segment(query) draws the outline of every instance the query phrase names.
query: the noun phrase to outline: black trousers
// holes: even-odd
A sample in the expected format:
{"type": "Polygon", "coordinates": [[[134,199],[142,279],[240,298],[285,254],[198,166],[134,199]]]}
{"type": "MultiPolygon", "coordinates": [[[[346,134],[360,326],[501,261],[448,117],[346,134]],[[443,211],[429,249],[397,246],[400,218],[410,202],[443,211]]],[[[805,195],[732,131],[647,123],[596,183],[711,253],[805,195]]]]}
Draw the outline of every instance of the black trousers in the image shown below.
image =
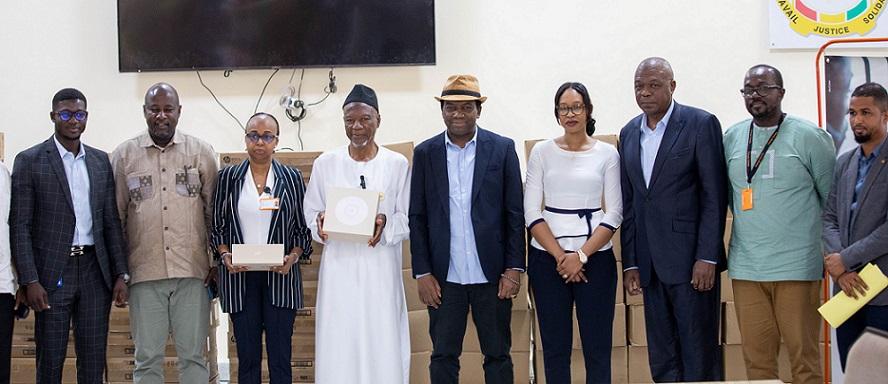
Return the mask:
{"type": "Polygon", "coordinates": [[[615,298],[617,281],[615,256],[612,250],[599,251],[590,256],[584,268],[588,282],[566,284],[557,271],[555,259],[545,251],[529,247],[528,275],[537,308],[537,315],[543,349],[545,377],[547,382],[552,384],[571,383],[571,359],[573,336],[573,311],[575,305],[586,371],[585,383],[611,383],[611,360],[615,298]]]}
{"type": "Polygon", "coordinates": [[[0,294],[0,384],[10,383],[10,373],[12,337],[14,325],[15,296],[12,294],[0,294]]]}
{"type": "Polygon", "coordinates": [[[720,315],[720,293],[719,274],[715,274],[715,286],[710,291],[700,292],[694,290],[690,282],[675,284],[667,284],[660,281],[656,273],[652,270],[650,284],[644,288],[643,297],[650,368],[654,382],[713,381],[721,381],[723,376],[719,331],[720,315]]]}
{"type": "Polygon", "coordinates": [[[841,365],[844,372],[846,365],[848,352],[855,342],[863,333],[867,327],[872,327],[888,331],[888,306],[865,305],[863,308],[853,315],[840,326],[836,330],[836,336],[841,365]]]}
{"type": "Polygon", "coordinates": [[[486,384],[512,384],[514,380],[513,366],[510,354],[511,342],[511,332],[510,328],[512,303],[511,299],[502,300],[498,298],[498,281],[494,283],[463,285],[440,281],[442,293],[441,304],[438,309],[428,308],[430,320],[429,329],[433,347],[430,365],[430,376],[432,384],[459,384],[459,358],[461,354],[467,323],[467,316],[470,309],[477,329],[481,351],[484,356],[483,370],[486,384]]]}
{"type": "Polygon", "coordinates": [[[37,352],[37,384],[59,384],[62,380],[62,372],[66,356],[70,326],[73,324],[77,362],[77,380],[79,384],[99,384],[103,382],[106,363],[106,356],[109,314],[111,305],[111,294],[104,280],[94,252],[88,252],[80,256],[70,257],[61,278],[54,287],[44,287],[48,294],[50,308],[36,313],[35,332],[37,352]]]}
{"type": "Polygon", "coordinates": [[[265,333],[265,340],[271,384],[292,383],[291,357],[292,353],[292,339],[296,310],[276,307],[271,304],[271,290],[268,285],[268,273],[263,271],[246,272],[243,309],[239,312],[230,314],[237,346],[238,358],[238,382],[246,384],[261,384],[262,334],[265,333]]]}

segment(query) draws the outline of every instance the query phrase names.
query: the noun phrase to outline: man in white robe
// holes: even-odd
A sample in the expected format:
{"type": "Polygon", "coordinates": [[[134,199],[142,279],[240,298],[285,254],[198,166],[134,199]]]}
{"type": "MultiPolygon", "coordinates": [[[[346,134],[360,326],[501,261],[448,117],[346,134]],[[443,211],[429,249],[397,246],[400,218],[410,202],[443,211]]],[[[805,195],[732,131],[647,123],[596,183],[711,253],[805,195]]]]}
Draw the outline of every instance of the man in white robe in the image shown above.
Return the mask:
{"type": "Polygon", "coordinates": [[[409,383],[410,345],[407,313],[401,270],[402,263],[401,242],[408,238],[409,176],[408,161],[404,156],[376,144],[374,138],[380,119],[376,94],[371,88],[357,83],[343,105],[345,132],[350,141],[348,145],[325,152],[314,163],[304,203],[304,211],[315,241],[325,244],[320,269],[317,306],[315,369],[315,380],[317,384],[362,383],[409,383]],[[327,191],[333,187],[358,188],[381,192],[381,197],[373,237],[367,242],[336,240],[328,237],[323,228],[327,201],[327,191]]]}

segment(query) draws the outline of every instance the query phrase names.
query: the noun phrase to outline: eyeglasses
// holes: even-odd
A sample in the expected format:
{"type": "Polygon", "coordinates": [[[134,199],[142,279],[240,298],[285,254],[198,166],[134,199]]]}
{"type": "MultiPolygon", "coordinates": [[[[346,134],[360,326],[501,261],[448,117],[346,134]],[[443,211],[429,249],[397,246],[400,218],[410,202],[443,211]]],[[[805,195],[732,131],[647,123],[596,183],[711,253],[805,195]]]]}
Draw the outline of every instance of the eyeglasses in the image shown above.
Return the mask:
{"type": "Polygon", "coordinates": [[[250,132],[244,136],[252,143],[257,143],[261,139],[265,144],[270,144],[279,136],[267,133],[260,135],[255,132],[250,132]]]}
{"type": "Polygon", "coordinates": [[[782,87],[777,85],[764,85],[756,87],[745,87],[742,89],[740,91],[743,97],[749,98],[757,94],[762,97],[769,95],[773,91],[778,89],[782,89],[782,87]]]}
{"type": "Polygon", "coordinates": [[[560,105],[556,107],[556,112],[562,116],[566,116],[570,113],[577,115],[582,113],[585,109],[585,105],[581,104],[570,106],[564,105],[560,105]]]}
{"type": "Polygon", "coordinates": [[[81,122],[85,121],[88,115],[87,111],[80,110],[76,111],[63,110],[58,112],[55,112],[56,116],[62,121],[69,121],[73,117],[76,121],[81,122]]]}

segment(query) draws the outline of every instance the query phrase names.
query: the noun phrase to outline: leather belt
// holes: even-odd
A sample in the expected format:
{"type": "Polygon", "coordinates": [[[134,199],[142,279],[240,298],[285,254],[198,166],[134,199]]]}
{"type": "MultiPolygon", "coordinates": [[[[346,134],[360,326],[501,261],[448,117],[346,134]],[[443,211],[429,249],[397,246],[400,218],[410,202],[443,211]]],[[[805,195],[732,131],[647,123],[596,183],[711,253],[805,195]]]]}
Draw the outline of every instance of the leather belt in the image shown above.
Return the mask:
{"type": "Polygon", "coordinates": [[[71,246],[69,256],[74,257],[83,256],[84,254],[91,253],[95,252],[95,245],[83,245],[81,246],[71,246]]]}

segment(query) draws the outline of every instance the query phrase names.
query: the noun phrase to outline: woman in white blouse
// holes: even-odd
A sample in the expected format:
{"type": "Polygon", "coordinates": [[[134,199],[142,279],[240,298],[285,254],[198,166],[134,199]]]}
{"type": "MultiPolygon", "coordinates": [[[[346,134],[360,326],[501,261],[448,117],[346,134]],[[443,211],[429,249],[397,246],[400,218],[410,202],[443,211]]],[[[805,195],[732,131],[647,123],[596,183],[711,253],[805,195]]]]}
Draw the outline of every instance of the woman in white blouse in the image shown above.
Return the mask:
{"type": "Polygon", "coordinates": [[[572,313],[575,305],[585,363],[587,383],[611,382],[611,343],[617,278],[616,263],[610,240],[622,221],[619,158],[616,148],[593,138],[596,123],[592,116],[593,107],[587,89],[581,83],[567,82],[555,94],[555,117],[564,130],[564,135],[538,143],[532,150],[528,162],[524,205],[526,223],[531,234],[527,271],[536,304],[542,344],[546,379],[550,383],[571,383],[570,366],[572,343],[572,313]]]}
{"type": "Polygon", "coordinates": [[[301,274],[297,262],[300,257],[309,257],[312,252],[310,231],[304,220],[303,205],[305,187],[301,173],[297,169],[288,167],[273,159],[274,150],[278,142],[279,124],[272,115],[260,112],[252,116],[246,124],[245,143],[249,158],[239,165],[226,168],[220,171],[214,197],[214,219],[211,240],[218,253],[220,299],[223,312],[229,313],[235,338],[239,363],[237,379],[239,383],[259,384],[262,380],[263,332],[270,380],[272,384],[289,383],[293,382],[291,364],[293,328],[297,310],[303,307],[301,274]],[[233,264],[231,250],[233,244],[283,244],[285,254],[281,254],[281,266],[272,267],[270,271],[250,271],[246,266],[233,264]]]}

